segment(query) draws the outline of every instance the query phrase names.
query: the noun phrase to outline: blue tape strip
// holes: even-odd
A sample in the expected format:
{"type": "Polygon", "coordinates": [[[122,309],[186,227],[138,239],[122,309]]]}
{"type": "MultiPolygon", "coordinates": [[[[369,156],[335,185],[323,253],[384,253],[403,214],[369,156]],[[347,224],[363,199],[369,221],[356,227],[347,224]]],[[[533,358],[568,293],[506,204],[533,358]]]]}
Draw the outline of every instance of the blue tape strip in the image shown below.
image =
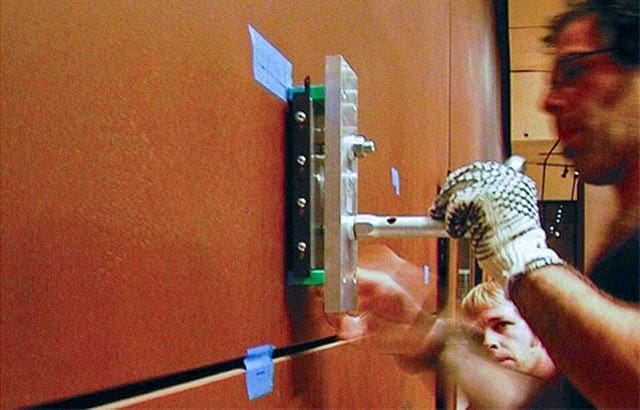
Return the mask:
{"type": "Polygon", "coordinates": [[[247,354],[244,360],[246,372],[246,386],[249,399],[253,400],[269,393],[273,390],[274,364],[272,358],[275,346],[271,345],[263,345],[247,349],[247,354]]]}
{"type": "Polygon", "coordinates": [[[396,167],[391,167],[391,180],[392,186],[396,195],[399,196],[400,194],[400,177],[399,172],[396,167]]]}
{"type": "Polygon", "coordinates": [[[286,103],[287,99],[287,90],[292,87],[293,83],[292,75],[293,69],[292,63],[252,26],[248,25],[253,51],[253,71],[255,80],[277,97],[286,103]]]}

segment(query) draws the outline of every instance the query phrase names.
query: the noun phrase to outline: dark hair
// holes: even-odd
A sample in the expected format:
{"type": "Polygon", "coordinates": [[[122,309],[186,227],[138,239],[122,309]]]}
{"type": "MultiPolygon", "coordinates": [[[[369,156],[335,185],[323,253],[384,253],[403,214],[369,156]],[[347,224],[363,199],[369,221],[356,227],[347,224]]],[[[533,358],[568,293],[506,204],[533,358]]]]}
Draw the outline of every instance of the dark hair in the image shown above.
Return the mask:
{"type": "Polygon", "coordinates": [[[599,0],[573,1],[568,1],[569,10],[553,18],[548,26],[549,32],[542,40],[549,46],[555,46],[559,32],[569,23],[578,18],[589,15],[595,15],[598,22],[599,35],[605,43],[604,47],[612,49],[612,58],[623,67],[638,67],[640,63],[640,53],[639,49],[640,35],[639,29],[640,17],[638,8],[639,0],[599,0]]]}

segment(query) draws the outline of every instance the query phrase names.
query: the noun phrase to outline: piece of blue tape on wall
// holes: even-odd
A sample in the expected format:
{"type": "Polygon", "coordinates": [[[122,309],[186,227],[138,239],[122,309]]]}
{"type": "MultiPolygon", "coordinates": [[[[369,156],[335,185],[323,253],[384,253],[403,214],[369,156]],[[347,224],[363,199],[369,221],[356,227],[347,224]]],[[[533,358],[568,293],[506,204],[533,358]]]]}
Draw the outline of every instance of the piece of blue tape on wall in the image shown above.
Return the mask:
{"type": "Polygon", "coordinates": [[[263,345],[247,349],[247,354],[244,360],[246,372],[246,386],[249,399],[253,400],[270,393],[273,389],[274,364],[272,358],[275,346],[271,345],[263,345]]]}
{"type": "Polygon", "coordinates": [[[253,51],[253,71],[255,80],[262,85],[269,91],[284,102],[287,102],[287,90],[292,87],[293,81],[292,75],[293,69],[292,63],[252,26],[248,25],[253,51]]]}
{"type": "Polygon", "coordinates": [[[391,169],[391,181],[393,189],[396,195],[399,196],[400,194],[400,176],[399,172],[397,168],[392,166],[391,169]]]}

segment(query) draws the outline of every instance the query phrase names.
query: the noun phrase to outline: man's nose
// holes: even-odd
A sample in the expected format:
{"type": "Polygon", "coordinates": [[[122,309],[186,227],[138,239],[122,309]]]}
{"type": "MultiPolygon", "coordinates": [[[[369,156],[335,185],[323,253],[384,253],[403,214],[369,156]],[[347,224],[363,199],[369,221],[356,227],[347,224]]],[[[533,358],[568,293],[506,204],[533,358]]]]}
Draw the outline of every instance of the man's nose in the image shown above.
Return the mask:
{"type": "Polygon", "coordinates": [[[553,115],[561,113],[564,109],[566,105],[566,99],[563,95],[562,90],[550,87],[546,92],[542,101],[542,109],[548,113],[553,115]]]}
{"type": "Polygon", "coordinates": [[[483,345],[487,348],[491,350],[494,349],[498,349],[498,341],[497,334],[491,330],[489,329],[484,331],[484,341],[483,345]]]}

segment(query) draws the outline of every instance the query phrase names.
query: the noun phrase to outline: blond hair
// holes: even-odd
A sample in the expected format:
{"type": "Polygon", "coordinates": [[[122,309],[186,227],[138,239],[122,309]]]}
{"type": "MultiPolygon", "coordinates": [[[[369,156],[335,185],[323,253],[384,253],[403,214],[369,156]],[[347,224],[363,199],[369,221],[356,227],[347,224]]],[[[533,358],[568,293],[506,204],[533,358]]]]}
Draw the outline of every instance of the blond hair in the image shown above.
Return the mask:
{"type": "Polygon", "coordinates": [[[462,314],[466,319],[471,320],[477,317],[482,312],[490,308],[494,308],[503,304],[507,301],[503,288],[499,284],[494,281],[487,281],[479,284],[472,288],[465,296],[461,302],[461,310],[462,314]]]}

